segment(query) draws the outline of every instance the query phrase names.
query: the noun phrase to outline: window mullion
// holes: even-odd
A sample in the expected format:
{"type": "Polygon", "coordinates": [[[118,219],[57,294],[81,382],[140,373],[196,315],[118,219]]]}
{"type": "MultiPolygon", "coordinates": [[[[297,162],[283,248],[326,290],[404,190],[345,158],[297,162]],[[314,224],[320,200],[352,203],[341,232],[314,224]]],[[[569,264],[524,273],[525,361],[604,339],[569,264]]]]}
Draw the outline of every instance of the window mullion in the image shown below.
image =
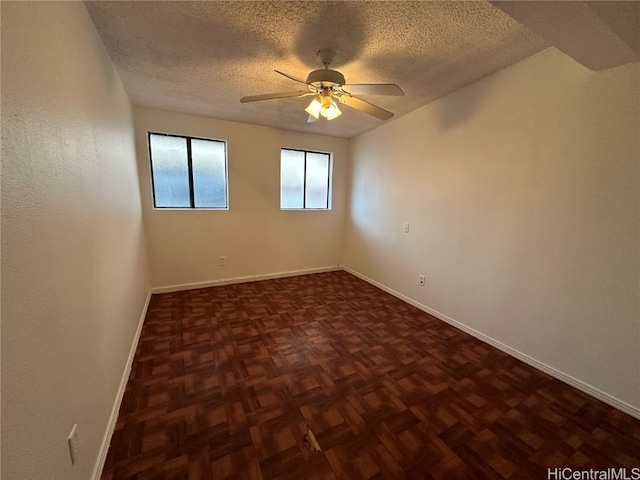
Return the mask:
{"type": "Polygon", "coordinates": [[[305,150],[304,155],[304,160],[303,181],[303,208],[306,208],[306,193],[307,173],[307,153],[305,150]]]}
{"type": "Polygon", "coordinates": [[[331,156],[327,155],[327,177],[326,204],[325,208],[329,208],[330,185],[330,177],[331,172],[330,168],[331,166],[330,157],[331,156]]]}
{"type": "Polygon", "coordinates": [[[331,172],[330,167],[331,167],[329,159],[329,155],[327,155],[327,196],[325,200],[326,200],[325,207],[327,210],[329,207],[329,191],[330,183],[329,179],[331,172]]]}
{"type": "Polygon", "coordinates": [[[189,192],[191,208],[195,208],[195,203],[194,186],[192,158],[191,138],[187,137],[187,152],[188,172],[189,188],[189,192]]]}

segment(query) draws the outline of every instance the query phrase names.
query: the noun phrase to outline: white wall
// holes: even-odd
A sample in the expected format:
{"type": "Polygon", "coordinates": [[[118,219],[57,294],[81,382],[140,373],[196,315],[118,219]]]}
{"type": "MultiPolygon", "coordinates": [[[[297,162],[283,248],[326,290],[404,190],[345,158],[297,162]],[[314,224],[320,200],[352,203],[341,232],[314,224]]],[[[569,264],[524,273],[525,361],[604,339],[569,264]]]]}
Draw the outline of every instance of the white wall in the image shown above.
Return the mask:
{"type": "Polygon", "coordinates": [[[134,111],[138,165],[149,256],[152,287],[165,287],[212,282],[221,280],[331,267],[342,264],[342,233],[346,207],[346,179],[348,144],[346,139],[295,132],[145,108],[136,107],[134,111]],[[227,140],[228,155],[229,210],[157,210],[153,208],[147,138],[148,131],[227,140]],[[333,153],[333,201],[331,211],[282,211],[279,206],[280,147],[328,151],[333,153]],[[219,266],[219,256],[226,256],[226,266],[219,266]]]}
{"type": "Polygon", "coordinates": [[[5,479],[88,479],[93,472],[148,291],[145,250],[130,103],[82,2],[2,2],[2,474],[5,479]],[[66,439],[75,422],[79,427],[80,455],[76,466],[71,464],[66,439]]]}
{"type": "Polygon", "coordinates": [[[640,414],[639,199],[640,65],[636,64],[594,74],[552,48],[353,140],[350,174],[350,216],[347,220],[345,266],[416,302],[605,393],[640,414]],[[417,286],[417,276],[422,273],[427,277],[426,287],[417,286]],[[410,234],[402,234],[402,222],[410,222],[410,234]]]}

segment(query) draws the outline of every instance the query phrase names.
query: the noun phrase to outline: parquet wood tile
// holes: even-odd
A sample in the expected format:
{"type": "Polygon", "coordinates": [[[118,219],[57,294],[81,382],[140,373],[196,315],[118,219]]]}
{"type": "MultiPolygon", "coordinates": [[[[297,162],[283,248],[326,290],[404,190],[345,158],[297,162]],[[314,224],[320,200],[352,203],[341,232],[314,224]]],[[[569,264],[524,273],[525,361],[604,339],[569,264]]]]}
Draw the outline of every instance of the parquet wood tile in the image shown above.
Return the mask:
{"type": "Polygon", "coordinates": [[[333,272],[157,295],[152,297],[103,471],[102,480],[193,479],[213,480],[226,479],[533,479],[547,478],[547,468],[570,467],[575,469],[640,468],[640,422],[458,330],[344,272],[333,272]],[[303,439],[309,425],[323,452],[312,452],[303,439]]]}

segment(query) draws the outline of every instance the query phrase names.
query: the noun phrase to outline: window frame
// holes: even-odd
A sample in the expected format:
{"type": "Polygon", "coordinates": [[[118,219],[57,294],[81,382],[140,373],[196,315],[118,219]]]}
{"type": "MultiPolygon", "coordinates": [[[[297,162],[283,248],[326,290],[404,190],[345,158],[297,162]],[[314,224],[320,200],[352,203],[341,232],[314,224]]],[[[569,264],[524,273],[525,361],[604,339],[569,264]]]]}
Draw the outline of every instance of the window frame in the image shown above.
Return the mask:
{"type": "Polygon", "coordinates": [[[280,196],[280,210],[291,211],[328,211],[332,210],[332,184],[333,162],[333,154],[332,152],[286,147],[280,147],[280,186],[279,190],[280,196]],[[304,153],[303,186],[303,206],[298,208],[294,207],[282,207],[282,151],[284,150],[300,152],[304,153]],[[307,164],[307,153],[326,155],[328,156],[327,181],[327,190],[326,207],[306,207],[307,164]]]}
{"type": "Polygon", "coordinates": [[[168,133],[153,131],[147,131],[147,142],[152,192],[153,210],[183,210],[187,211],[200,210],[213,210],[220,211],[229,210],[229,192],[228,169],[228,148],[227,141],[220,139],[168,133]],[[157,206],[156,201],[155,182],[154,175],[153,160],[151,150],[151,135],[182,138],[186,140],[187,156],[187,162],[190,206],[186,207],[179,207],[173,206],[169,207],[157,206]],[[225,207],[199,207],[195,205],[195,196],[193,172],[193,164],[191,140],[198,140],[219,142],[223,144],[224,152],[225,207]]]}

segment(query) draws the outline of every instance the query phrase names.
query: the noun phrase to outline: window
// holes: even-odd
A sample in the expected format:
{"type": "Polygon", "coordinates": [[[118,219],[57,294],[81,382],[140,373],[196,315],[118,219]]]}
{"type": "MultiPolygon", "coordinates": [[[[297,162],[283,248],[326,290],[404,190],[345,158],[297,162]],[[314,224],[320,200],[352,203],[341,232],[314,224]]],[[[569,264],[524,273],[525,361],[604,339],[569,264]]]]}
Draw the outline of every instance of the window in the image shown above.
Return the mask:
{"type": "Polygon", "coordinates": [[[154,208],[227,208],[227,173],[226,142],[223,141],[154,133],[149,133],[149,148],[152,176],[154,208]]]}
{"type": "Polygon", "coordinates": [[[331,178],[331,154],[319,152],[306,151],[282,148],[281,153],[281,209],[330,209],[331,178]]]}

